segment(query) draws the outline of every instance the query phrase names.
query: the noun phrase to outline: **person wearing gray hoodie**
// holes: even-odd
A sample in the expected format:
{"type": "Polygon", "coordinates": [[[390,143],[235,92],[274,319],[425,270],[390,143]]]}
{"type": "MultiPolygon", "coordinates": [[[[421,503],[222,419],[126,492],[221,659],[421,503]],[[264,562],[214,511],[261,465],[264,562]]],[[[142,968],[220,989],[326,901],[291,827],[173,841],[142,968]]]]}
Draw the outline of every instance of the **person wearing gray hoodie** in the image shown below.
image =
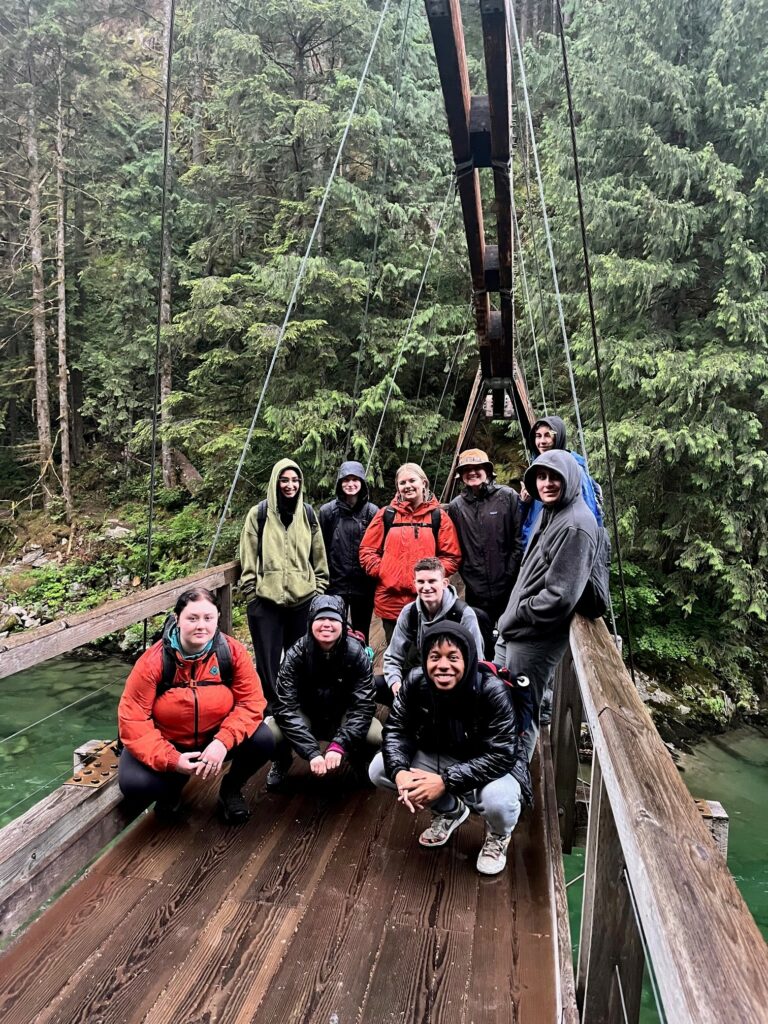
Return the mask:
{"type": "Polygon", "coordinates": [[[532,754],[538,730],[538,714],[544,689],[550,684],[556,667],[567,647],[571,620],[591,574],[597,551],[599,526],[582,496],[580,467],[568,452],[556,449],[543,453],[526,471],[524,481],[527,491],[542,503],[542,509],[533,525],[531,536],[521,564],[520,572],[507,606],[498,623],[499,635],[495,661],[507,667],[514,676],[526,675],[530,681],[534,707],[534,726],[526,740],[529,759],[532,754]]]}
{"type": "Polygon", "coordinates": [[[337,475],[336,498],[320,507],[319,520],[328,558],[330,577],[329,594],[343,596],[351,621],[352,628],[361,632],[368,640],[373,608],[375,582],[361,567],[359,559],[360,544],[369,524],[378,510],[378,506],[370,501],[365,469],[358,461],[346,461],[341,464],[337,475]]]}

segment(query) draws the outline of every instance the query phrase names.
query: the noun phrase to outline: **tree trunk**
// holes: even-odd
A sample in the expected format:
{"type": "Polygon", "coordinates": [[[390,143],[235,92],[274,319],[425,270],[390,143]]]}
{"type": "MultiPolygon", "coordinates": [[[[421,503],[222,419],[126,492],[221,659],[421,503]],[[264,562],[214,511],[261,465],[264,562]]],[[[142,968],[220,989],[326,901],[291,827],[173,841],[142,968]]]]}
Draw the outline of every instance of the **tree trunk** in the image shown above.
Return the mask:
{"type": "MultiPolygon", "coordinates": [[[[75,189],[74,198],[74,236],[73,240],[74,258],[74,271],[76,278],[76,299],[77,307],[74,321],[82,320],[84,305],[84,289],[79,275],[85,266],[85,216],[83,196],[80,189],[75,189]]],[[[81,370],[76,366],[70,366],[70,409],[72,426],[71,435],[71,460],[75,466],[79,465],[83,457],[84,447],[84,426],[81,412],[83,401],[83,380],[81,370]]],[[[79,336],[79,328],[75,328],[70,331],[70,350],[77,332],[79,336]]]]}
{"type": "MultiPolygon", "coordinates": [[[[170,200],[172,185],[170,139],[166,156],[168,166],[163,168],[164,183],[167,189],[165,221],[163,231],[161,257],[160,322],[161,333],[160,344],[160,418],[162,431],[161,454],[163,484],[167,489],[176,486],[171,444],[166,431],[172,419],[166,403],[172,392],[172,361],[169,341],[163,329],[171,323],[172,278],[171,271],[171,236],[170,223],[171,205],[170,200]]],[[[169,75],[172,57],[173,33],[172,0],[164,0],[165,23],[162,76],[163,90],[165,98],[164,113],[168,118],[170,103],[169,75]]]]}
{"type": "MultiPolygon", "coordinates": [[[[5,215],[3,228],[4,238],[4,263],[8,272],[7,295],[13,305],[19,306],[22,301],[16,281],[20,279],[19,265],[23,262],[19,256],[20,247],[19,230],[19,212],[20,194],[9,179],[4,186],[4,198],[5,215]]],[[[8,388],[8,397],[5,420],[5,436],[10,447],[14,447],[18,440],[18,400],[17,396],[18,382],[12,379],[4,381],[4,386],[8,388]]],[[[21,350],[13,323],[6,323],[2,329],[6,340],[0,348],[3,354],[4,365],[15,373],[16,369],[16,360],[21,350]]],[[[6,286],[3,280],[4,291],[6,286]]]]}
{"type": "Polygon", "coordinates": [[[51,457],[52,453],[49,393],[47,370],[44,275],[40,184],[33,59],[29,54],[27,64],[29,89],[27,95],[25,135],[28,163],[29,207],[30,211],[29,228],[30,259],[32,271],[32,317],[34,348],[36,415],[39,449],[39,460],[44,503],[47,507],[50,496],[51,457]]]}
{"type": "Polygon", "coordinates": [[[193,120],[192,151],[192,162],[196,165],[203,165],[205,161],[205,156],[203,140],[203,113],[204,91],[204,66],[199,46],[196,51],[193,74],[192,98],[193,120]]]}
{"type": "Polygon", "coordinates": [[[72,503],[70,461],[69,390],[67,351],[66,270],[65,257],[66,229],[66,206],[64,152],[64,127],[61,66],[58,81],[56,149],[56,179],[57,213],[56,247],[57,257],[57,299],[58,315],[57,330],[58,364],[59,420],[62,495],[65,505],[67,522],[72,523],[72,503]]]}

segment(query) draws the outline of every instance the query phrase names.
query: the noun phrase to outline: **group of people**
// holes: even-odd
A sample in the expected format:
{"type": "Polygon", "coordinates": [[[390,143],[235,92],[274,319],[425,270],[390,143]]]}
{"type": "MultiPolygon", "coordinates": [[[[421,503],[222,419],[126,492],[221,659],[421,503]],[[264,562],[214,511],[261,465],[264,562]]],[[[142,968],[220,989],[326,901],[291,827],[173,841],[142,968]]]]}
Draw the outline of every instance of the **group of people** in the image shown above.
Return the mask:
{"type": "Polygon", "coordinates": [[[462,452],[456,469],[463,488],[447,507],[440,507],[419,464],[407,463],[396,472],[394,500],[381,509],[370,501],[364,466],[351,460],[339,466],[335,498],[315,512],[304,500],[302,472],[294,460],[282,459],[274,466],[266,498],[248,512],[240,539],[241,582],[257,668],[240,642],[219,632],[216,596],[201,587],[182,593],[160,639],[139,658],[129,677],[119,706],[120,786],[126,798],[155,806],[157,816],[173,818],[180,813],[182,791],[190,775],[223,776],[218,799],[221,818],[232,825],[249,818],[243,783],[269,760],[268,790],[282,790],[295,754],[307,762],[313,775],[333,773],[346,763],[354,774],[396,794],[399,802],[413,813],[429,807],[432,821],[418,838],[422,847],[442,846],[474,809],[485,819],[486,833],[476,866],[485,875],[503,871],[510,836],[531,793],[528,764],[535,745],[542,697],[567,644],[570,621],[588,587],[600,549],[600,491],[577,456],[566,449],[565,425],[557,416],[538,420],[531,432],[532,459],[519,492],[495,482],[494,464],[478,448],[462,452]],[[382,620],[387,643],[381,676],[374,676],[369,634],[373,612],[382,620]],[[462,599],[449,580],[458,570],[465,585],[462,599]],[[377,703],[389,709],[382,729],[377,703]]]}

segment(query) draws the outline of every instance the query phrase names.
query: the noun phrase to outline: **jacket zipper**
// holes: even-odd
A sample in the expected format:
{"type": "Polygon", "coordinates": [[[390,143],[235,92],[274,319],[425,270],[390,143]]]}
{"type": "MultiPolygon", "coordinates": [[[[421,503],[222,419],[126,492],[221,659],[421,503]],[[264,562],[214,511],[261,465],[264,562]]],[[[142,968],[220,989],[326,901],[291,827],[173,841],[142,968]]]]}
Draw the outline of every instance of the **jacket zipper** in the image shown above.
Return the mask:
{"type": "Polygon", "coordinates": [[[197,688],[195,679],[196,667],[197,662],[192,662],[190,669],[191,673],[191,679],[190,686],[192,690],[194,699],[194,749],[197,749],[198,745],[199,717],[199,709],[197,688]]]}

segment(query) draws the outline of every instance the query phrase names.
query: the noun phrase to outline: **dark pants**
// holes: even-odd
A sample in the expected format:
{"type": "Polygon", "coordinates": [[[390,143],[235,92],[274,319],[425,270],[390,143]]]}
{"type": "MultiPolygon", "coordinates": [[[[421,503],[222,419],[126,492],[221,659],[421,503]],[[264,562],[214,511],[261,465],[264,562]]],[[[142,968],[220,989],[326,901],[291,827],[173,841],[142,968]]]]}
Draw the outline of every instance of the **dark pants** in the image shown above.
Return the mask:
{"type": "Polygon", "coordinates": [[[388,646],[392,638],[397,621],[397,619],[392,620],[388,619],[383,619],[381,620],[384,631],[386,641],[388,646]]]}
{"type": "MultiPolygon", "coordinates": [[[[172,805],[177,802],[185,785],[191,776],[174,771],[156,771],[138,760],[124,747],[119,758],[118,776],[120,789],[127,801],[144,807],[156,800],[172,805]]],[[[274,740],[268,727],[262,722],[251,737],[247,738],[228,753],[226,760],[232,762],[229,772],[222,780],[222,787],[225,792],[237,791],[263,764],[272,759],[274,751],[274,740]]]]}
{"type": "Polygon", "coordinates": [[[350,594],[332,589],[331,593],[337,594],[344,599],[352,629],[359,631],[363,634],[367,644],[369,640],[370,626],[373,613],[374,591],[370,590],[363,594],[350,594]]]}
{"type": "Polygon", "coordinates": [[[496,639],[494,632],[496,623],[501,615],[505,610],[508,602],[509,594],[491,601],[485,600],[472,592],[471,588],[466,587],[465,601],[475,612],[478,620],[478,624],[484,641],[484,659],[493,661],[496,639]]]}
{"type": "Polygon", "coordinates": [[[529,762],[532,756],[539,730],[539,717],[541,701],[544,690],[551,686],[555,670],[566,650],[569,642],[569,632],[544,639],[538,640],[529,639],[505,641],[502,637],[498,639],[495,659],[498,664],[505,665],[513,676],[526,675],[529,680],[533,705],[533,722],[531,732],[527,734],[524,741],[529,762]]]}
{"type": "Polygon", "coordinates": [[[260,677],[264,694],[270,708],[274,701],[276,680],[283,652],[287,650],[307,632],[309,601],[297,606],[283,606],[262,598],[256,598],[247,605],[248,624],[254,648],[256,667],[260,677]]]}

